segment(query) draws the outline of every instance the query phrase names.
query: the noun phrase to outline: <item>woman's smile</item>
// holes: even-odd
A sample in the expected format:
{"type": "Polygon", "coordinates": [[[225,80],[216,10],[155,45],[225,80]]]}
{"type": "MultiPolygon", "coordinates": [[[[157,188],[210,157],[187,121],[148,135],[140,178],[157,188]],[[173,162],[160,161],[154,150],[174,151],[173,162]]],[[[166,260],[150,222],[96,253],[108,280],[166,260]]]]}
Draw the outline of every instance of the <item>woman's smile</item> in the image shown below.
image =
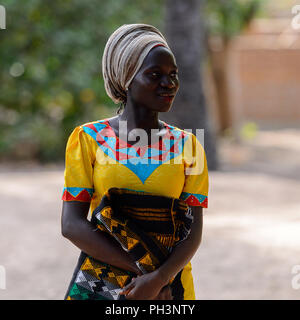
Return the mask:
{"type": "Polygon", "coordinates": [[[161,99],[167,103],[171,103],[173,100],[175,96],[176,95],[164,94],[160,94],[158,95],[160,99],[161,99]]]}

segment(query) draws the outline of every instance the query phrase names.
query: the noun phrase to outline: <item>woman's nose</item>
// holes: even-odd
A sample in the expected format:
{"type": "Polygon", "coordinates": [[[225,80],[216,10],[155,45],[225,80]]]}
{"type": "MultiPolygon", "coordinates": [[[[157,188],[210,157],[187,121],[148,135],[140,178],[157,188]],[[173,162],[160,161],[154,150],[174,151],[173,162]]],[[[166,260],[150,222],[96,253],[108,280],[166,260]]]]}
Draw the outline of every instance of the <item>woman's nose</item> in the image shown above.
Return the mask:
{"type": "Polygon", "coordinates": [[[160,84],[163,87],[172,88],[176,86],[175,81],[169,76],[166,76],[162,77],[160,84]]]}

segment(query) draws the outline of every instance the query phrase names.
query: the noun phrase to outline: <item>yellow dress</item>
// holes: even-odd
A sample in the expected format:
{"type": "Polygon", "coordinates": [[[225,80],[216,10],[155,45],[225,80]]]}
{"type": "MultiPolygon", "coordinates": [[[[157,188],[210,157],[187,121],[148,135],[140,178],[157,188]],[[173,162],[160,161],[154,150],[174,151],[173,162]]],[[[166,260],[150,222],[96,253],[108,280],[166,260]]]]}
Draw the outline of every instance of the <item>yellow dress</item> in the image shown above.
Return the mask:
{"type": "MultiPolygon", "coordinates": [[[[110,125],[108,119],[104,119],[81,125],[75,128],[68,139],[65,157],[65,170],[64,177],[65,181],[62,198],[65,201],[79,201],[90,202],[90,213],[98,206],[105,192],[113,187],[130,189],[139,191],[150,192],[158,195],[183,199],[190,206],[201,206],[207,209],[208,181],[208,173],[205,152],[199,141],[194,134],[163,122],[165,127],[163,138],[151,145],[141,146],[137,143],[131,144],[118,138],[110,125]]],[[[195,295],[190,262],[181,273],[181,282],[183,287],[185,300],[195,300],[195,295]]]]}

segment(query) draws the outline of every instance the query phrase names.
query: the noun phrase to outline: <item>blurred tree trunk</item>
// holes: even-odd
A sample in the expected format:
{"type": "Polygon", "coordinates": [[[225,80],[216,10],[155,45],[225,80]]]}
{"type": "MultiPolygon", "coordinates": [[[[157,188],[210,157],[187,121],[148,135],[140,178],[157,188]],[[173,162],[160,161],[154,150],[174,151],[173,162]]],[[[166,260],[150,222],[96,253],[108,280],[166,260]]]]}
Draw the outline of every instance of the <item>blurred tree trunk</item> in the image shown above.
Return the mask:
{"type": "Polygon", "coordinates": [[[180,88],[176,98],[171,112],[165,114],[161,114],[161,118],[171,124],[183,129],[192,129],[195,135],[197,129],[204,129],[204,146],[208,163],[209,170],[216,170],[218,166],[216,147],[216,141],[209,124],[206,110],[205,99],[203,91],[201,72],[201,64],[204,53],[201,49],[203,48],[204,32],[204,28],[201,17],[202,0],[191,0],[187,1],[177,0],[166,0],[166,19],[165,32],[168,43],[175,55],[179,71],[180,88]]]}
{"type": "Polygon", "coordinates": [[[216,96],[218,107],[219,126],[219,130],[218,134],[222,135],[226,129],[232,128],[233,124],[232,119],[232,113],[231,115],[229,96],[227,66],[228,66],[229,40],[219,39],[222,44],[221,48],[215,49],[210,44],[207,46],[211,62],[211,66],[212,74],[214,81],[216,89],[216,96]]]}
{"type": "Polygon", "coordinates": [[[206,0],[207,14],[219,18],[210,20],[215,20],[207,30],[206,41],[206,45],[209,56],[212,74],[214,82],[218,109],[219,124],[218,133],[220,135],[225,134],[227,129],[233,129],[233,134],[235,139],[239,140],[239,133],[234,131],[237,126],[236,111],[232,108],[230,98],[230,78],[233,76],[230,64],[231,54],[231,40],[238,34],[247,28],[261,7],[261,0],[232,0],[228,1],[220,0],[206,0]]]}

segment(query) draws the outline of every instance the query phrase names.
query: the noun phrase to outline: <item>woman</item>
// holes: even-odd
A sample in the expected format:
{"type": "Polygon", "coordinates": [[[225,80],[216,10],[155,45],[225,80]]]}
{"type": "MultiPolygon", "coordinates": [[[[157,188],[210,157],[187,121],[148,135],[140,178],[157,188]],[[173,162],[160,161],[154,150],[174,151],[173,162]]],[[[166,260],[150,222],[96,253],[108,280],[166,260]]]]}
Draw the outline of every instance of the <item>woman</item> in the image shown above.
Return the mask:
{"type": "Polygon", "coordinates": [[[130,283],[126,285],[120,293],[128,299],[195,299],[190,260],[200,245],[202,233],[202,208],[207,206],[208,178],[205,154],[201,145],[193,134],[174,127],[159,120],[158,113],[169,111],[179,87],[178,73],[175,58],[162,34],[153,26],[141,24],[122,25],[110,36],[105,48],[102,63],[106,91],[115,103],[121,103],[124,108],[123,112],[114,117],[81,125],[74,129],[68,141],[66,151],[65,186],[63,194],[62,234],[88,255],[111,266],[126,270],[134,275],[130,283]],[[174,248],[166,261],[153,272],[142,274],[134,261],[121,246],[104,232],[94,232],[95,228],[87,218],[89,212],[93,212],[107,190],[115,187],[147,192],[163,196],[183,199],[191,209],[194,220],[188,237],[174,248]],[[173,287],[172,292],[168,285],[175,277],[178,287],[173,287]],[[141,139],[134,145],[134,128],[141,139]]]}

